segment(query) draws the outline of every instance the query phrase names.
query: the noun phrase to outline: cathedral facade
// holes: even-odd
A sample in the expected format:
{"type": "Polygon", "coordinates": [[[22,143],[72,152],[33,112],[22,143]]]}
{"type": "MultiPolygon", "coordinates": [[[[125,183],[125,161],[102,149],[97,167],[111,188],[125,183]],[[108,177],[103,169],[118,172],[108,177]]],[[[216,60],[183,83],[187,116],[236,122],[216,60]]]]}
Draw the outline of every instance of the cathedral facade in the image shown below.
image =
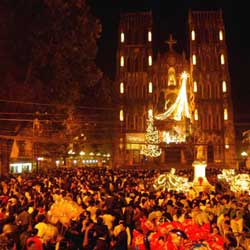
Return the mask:
{"type": "Polygon", "coordinates": [[[228,58],[222,11],[194,11],[190,10],[188,14],[188,48],[182,53],[178,53],[175,49],[176,42],[172,34],[166,34],[169,38],[167,42],[168,50],[163,53],[155,53],[153,22],[152,12],[132,13],[121,14],[118,33],[116,84],[119,97],[119,127],[117,131],[113,157],[115,165],[132,165],[152,163],[169,166],[180,164],[191,164],[194,160],[205,161],[209,165],[223,167],[236,167],[235,138],[228,58]]]}

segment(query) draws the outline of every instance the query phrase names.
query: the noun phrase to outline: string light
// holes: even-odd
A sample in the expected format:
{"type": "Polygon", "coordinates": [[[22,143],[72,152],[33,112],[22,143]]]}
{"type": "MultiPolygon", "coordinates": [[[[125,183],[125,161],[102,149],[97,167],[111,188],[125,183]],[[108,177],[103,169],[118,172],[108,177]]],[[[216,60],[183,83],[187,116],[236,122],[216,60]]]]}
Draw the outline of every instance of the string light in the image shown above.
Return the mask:
{"type": "Polygon", "coordinates": [[[159,138],[159,134],[158,130],[154,127],[153,120],[153,115],[149,115],[147,123],[148,126],[147,127],[145,137],[146,143],[145,147],[141,150],[141,154],[151,157],[159,157],[161,154],[161,150],[159,147],[159,142],[160,142],[159,138]]]}
{"type": "Polygon", "coordinates": [[[186,72],[183,72],[181,76],[182,82],[180,90],[175,102],[174,103],[172,106],[163,113],[155,116],[155,119],[160,120],[164,120],[169,117],[172,117],[174,120],[179,121],[184,117],[190,118],[189,106],[188,103],[186,89],[187,82],[187,78],[188,76],[186,72]]]}

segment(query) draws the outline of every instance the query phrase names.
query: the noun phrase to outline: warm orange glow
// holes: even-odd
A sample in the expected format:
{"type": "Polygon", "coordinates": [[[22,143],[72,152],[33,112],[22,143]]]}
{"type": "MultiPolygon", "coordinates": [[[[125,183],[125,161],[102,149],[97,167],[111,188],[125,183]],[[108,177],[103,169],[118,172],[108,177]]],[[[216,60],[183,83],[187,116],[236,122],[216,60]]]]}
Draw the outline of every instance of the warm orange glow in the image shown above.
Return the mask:
{"type": "Polygon", "coordinates": [[[152,82],[149,82],[148,89],[149,93],[152,93],[153,91],[153,87],[152,82]]]}
{"type": "Polygon", "coordinates": [[[225,63],[224,54],[221,54],[220,59],[222,65],[226,64],[225,63]]]}
{"type": "Polygon", "coordinates": [[[124,83],[122,81],[120,84],[120,94],[123,94],[124,92],[124,83]]]}
{"type": "Polygon", "coordinates": [[[151,42],[152,40],[152,32],[150,31],[148,31],[148,41],[151,42]]]}
{"type": "Polygon", "coordinates": [[[122,109],[120,111],[120,121],[124,121],[124,113],[122,109]]]}
{"type": "Polygon", "coordinates": [[[228,112],[226,108],[224,110],[224,120],[228,120],[228,112]]]}
{"type": "Polygon", "coordinates": [[[125,36],[123,32],[121,32],[121,43],[124,43],[125,40],[125,36]]]}
{"type": "Polygon", "coordinates": [[[150,56],[152,55],[148,56],[148,65],[151,66],[152,66],[152,56],[150,56]]]}
{"type": "Polygon", "coordinates": [[[227,86],[226,81],[222,81],[222,92],[225,93],[227,92],[227,86]]]}
{"type": "Polygon", "coordinates": [[[197,92],[197,82],[195,80],[193,83],[193,90],[196,94],[197,92]]]}
{"type": "Polygon", "coordinates": [[[193,42],[195,39],[195,31],[193,29],[191,32],[191,38],[193,42]]]}
{"type": "Polygon", "coordinates": [[[194,120],[198,121],[196,120],[198,120],[198,111],[199,110],[195,109],[194,116],[194,120]]]}
{"type": "Polygon", "coordinates": [[[121,56],[120,59],[120,66],[123,67],[124,67],[124,56],[121,56]]]}
{"type": "Polygon", "coordinates": [[[193,53],[192,60],[193,65],[196,65],[196,55],[194,54],[193,53]]]}
{"type": "Polygon", "coordinates": [[[222,41],[223,39],[223,31],[221,29],[219,32],[219,40],[222,41]]]}

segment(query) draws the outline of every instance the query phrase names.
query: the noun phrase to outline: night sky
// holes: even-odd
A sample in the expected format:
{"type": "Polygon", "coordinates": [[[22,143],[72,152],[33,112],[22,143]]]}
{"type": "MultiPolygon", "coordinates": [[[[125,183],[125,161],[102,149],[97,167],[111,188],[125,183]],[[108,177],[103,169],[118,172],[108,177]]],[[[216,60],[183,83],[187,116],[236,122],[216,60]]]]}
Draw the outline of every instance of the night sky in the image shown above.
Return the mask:
{"type": "Polygon", "coordinates": [[[152,10],[154,26],[155,31],[153,35],[157,32],[156,42],[160,50],[164,51],[168,48],[164,43],[168,38],[171,32],[177,41],[175,48],[178,52],[187,51],[188,45],[187,41],[188,23],[188,9],[199,10],[216,10],[221,9],[223,13],[224,23],[226,31],[225,37],[227,42],[229,57],[229,69],[231,78],[232,96],[234,111],[235,121],[246,120],[250,121],[250,83],[249,79],[250,65],[250,48],[249,27],[249,11],[246,5],[247,1],[220,0],[222,1],[204,0],[195,1],[183,0],[174,1],[164,0],[88,0],[93,14],[101,20],[103,27],[101,39],[98,42],[98,47],[97,64],[113,81],[115,77],[115,61],[118,32],[118,28],[119,16],[121,12],[145,11],[152,10]]]}

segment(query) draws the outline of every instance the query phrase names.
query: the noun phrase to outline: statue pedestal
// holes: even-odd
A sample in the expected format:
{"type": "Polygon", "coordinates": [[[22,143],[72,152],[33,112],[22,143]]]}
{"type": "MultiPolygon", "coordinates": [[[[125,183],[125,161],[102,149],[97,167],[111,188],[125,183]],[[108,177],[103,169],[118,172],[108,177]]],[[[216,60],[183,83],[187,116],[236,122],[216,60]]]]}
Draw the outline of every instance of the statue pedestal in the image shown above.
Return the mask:
{"type": "Polygon", "coordinates": [[[193,189],[198,193],[204,191],[204,190],[209,191],[213,191],[214,189],[214,188],[208,181],[206,177],[206,167],[207,165],[205,161],[194,161],[192,165],[194,168],[194,172],[193,189]]]}

